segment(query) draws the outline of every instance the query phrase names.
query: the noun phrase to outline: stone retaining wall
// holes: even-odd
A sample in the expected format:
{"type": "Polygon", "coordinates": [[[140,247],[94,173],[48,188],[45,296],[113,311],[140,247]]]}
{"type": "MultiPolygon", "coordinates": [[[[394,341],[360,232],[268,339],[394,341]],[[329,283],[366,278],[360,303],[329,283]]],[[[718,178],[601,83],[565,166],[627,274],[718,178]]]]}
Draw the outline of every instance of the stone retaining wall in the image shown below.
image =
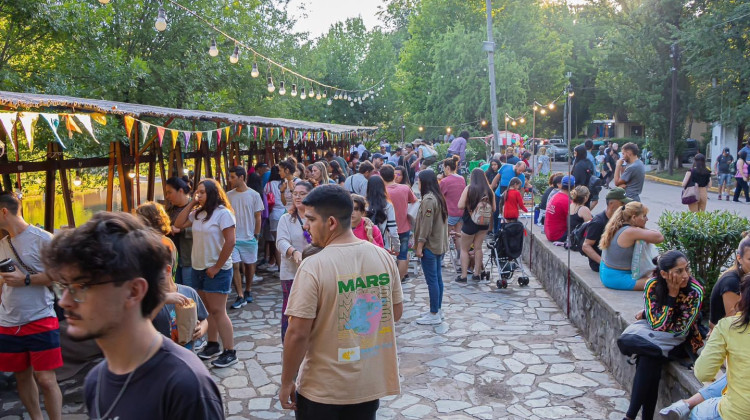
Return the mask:
{"type": "MultiPolygon", "coordinates": [[[[609,369],[618,382],[627,389],[631,390],[635,369],[619,351],[616,342],[621,333],[634,319],[635,313],[643,309],[643,292],[618,291],[606,288],[602,285],[597,273],[590,270],[587,258],[571,251],[570,260],[570,282],[567,277],[568,253],[564,248],[554,246],[534,226],[534,235],[527,235],[524,244],[523,260],[575,326],[579,328],[595,354],[609,369]],[[531,244],[532,254],[528,252],[531,244]],[[529,265],[529,256],[533,261],[529,265]]],[[[676,363],[669,363],[665,368],[660,387],[657,410],[680,398],[686,398],[696,392],[702,386],[691,371],[676,363]]],[[[508,287],[520,287],[515,284],[508,287]]]]}

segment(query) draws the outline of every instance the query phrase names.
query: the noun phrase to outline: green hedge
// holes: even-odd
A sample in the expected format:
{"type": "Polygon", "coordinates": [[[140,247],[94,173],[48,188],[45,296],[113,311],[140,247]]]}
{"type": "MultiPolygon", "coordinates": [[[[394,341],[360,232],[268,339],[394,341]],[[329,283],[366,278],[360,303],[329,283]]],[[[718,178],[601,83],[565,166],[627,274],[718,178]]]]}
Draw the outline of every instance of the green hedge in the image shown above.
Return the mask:
{"type": "Polygon", "coordinates": [[[684,252],[690,260],[690,266],[693,276],[705,285],[704,310],[708,310],[708,303],[711,292],[722,271],[730,264],[743,233],[750,229],[750,221],[745,217],[726,211],[700,212],[675,212],[665,211],[659,219],[658,226],[665,239],[659,246],[662,250],[678,249],[684,252]]]}

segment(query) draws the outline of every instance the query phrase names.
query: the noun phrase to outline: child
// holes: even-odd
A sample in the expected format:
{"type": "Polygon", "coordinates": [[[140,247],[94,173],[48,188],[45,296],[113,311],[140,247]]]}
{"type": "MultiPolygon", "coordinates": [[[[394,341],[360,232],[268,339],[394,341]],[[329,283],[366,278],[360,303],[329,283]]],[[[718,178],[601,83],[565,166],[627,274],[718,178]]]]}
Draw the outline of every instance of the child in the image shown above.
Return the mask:
{"type": "MultiPolygon", "coordinates": [[[[194,341],[206,335],[208,324],[207,320],[208,314],[203,302],[196,291],[188,286],[175,283],[170,275],[164,280],[165,294],[165,301],[161,308],[152,314],[152,323],[157,330],[165,336],[170,338],[178,344],[175,304],[185,305],[190,298],[195,302],[197,310],[198,322],[196,325],[192,339],[183,346],[194,351],[194,341]]],[[[171,266],[167,264],[167,273],[171,273],[171,266]]],[[[205,341],[202,341],[199,345],[205,345],[205,341]]]]}
{"type": "Polygon", "coordinates": [[[518,220],[519,214],[519,209],[523,210],[523,212],[528,212],[523,203],[523,198],[520,191],[522,184],[521,180],[515,176],[511,180],[507,189],[504,194],[503,216],[506,222],[514,222],[518,220]]]}

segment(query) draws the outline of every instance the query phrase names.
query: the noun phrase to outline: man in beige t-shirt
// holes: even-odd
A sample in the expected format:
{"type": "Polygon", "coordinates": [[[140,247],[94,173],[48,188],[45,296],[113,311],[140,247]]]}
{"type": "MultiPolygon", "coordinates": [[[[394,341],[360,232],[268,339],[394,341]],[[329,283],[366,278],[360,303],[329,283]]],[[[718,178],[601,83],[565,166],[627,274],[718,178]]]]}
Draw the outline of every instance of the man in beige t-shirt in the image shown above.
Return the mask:
{"type": "Polygon", "coordinates": [[[312,190],[303,202],[306,207],[306,226],[312,237],[313,245],[325,248],[317,254],[303,261],[297,272],[285,314],[290,317],[284,348],[280,401],[283,407],[296,410],[296,419],[324,418],[329,419],[375,419],[380,397],[400,394],[395,332],[395,322],[399,320],[403,310],[401,285],[397,265],[386,251],[355,237],[351,229],[352,200],[348,192],[337,185],[323,185],[312,190]]]}

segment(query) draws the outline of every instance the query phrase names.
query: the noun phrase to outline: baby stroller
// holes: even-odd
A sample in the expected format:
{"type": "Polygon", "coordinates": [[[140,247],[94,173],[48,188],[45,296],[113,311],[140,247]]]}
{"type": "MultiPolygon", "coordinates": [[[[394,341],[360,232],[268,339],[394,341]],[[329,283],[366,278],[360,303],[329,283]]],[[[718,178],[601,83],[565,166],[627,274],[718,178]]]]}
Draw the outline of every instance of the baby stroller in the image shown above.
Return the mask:
{"type": "Polygon", "coordinates": [[[529,284],[529,278],[524,269],[520,257],[522,253],[525,230],[523,223],[517,221],[515,222],[505,223],[501,225],[497,235],[493,239],[488,246],[490,253],[492,266],[497,265],[499,269],[500,278],[496,283],[498,288],[507,288],[508,280],[511,279],[516,269],[520,267],[522,276],[518,276],[518,285],[525,286],[529,284]]]}

